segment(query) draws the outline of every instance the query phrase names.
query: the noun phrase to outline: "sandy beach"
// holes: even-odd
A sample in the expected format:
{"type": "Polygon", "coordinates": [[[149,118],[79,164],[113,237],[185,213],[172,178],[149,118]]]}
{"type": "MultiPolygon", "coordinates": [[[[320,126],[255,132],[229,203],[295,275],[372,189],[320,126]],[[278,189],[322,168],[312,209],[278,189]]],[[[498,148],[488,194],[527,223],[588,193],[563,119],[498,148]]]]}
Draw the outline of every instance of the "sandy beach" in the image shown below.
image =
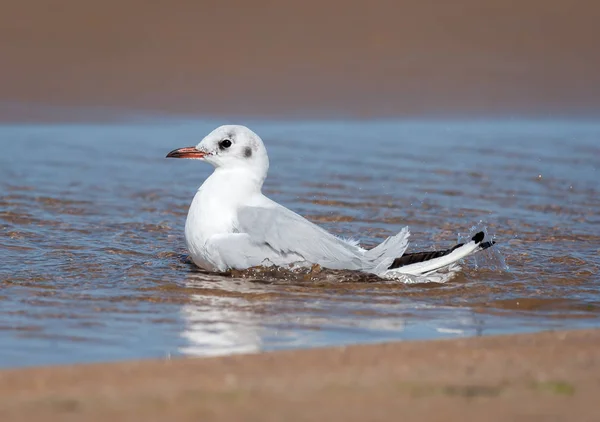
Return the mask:
{"type": "Polygon", "coordinates": [[[512,420],[592,421],[600,418],[597,398],[600,391],[600,330],[588,330],[420,342],[407,342],[233,356],[217,358],[127,362],[109,364],[32,368],[0,372],[0,416],[3,421],[40,420],[135,420],[222,421],[229,420],[352,421],[375,420],[381,421],[412,420],[416,421],[479,420],[499,421],[512,420]]]}
{"type": "Polygon", "coordinates": [[[450,3],[431,1],[377,1],[367,4],[362,1],[310,1],[285,4],[263,0],[248,3],[238,0],[215,2],[166,1],[146,2],[138,0],[95,2],[63,0],[50,3],[32,0],[7,4],[0,15],[0,48],[3,57],[0,84],[0,112],[3,119],[82,118],[72,107],[90,106],[97,116],[126,109],[206,115],[308,116],[313,117],[348,115],[363,117],[384,116],[529,115],[549,117],[557,115],[596,115],[600,105],[600,57],[598,51],[600,4],[589,0],[563,1],[526,0],[521,2],[462,0],[450,3]],[[50,104],[67,110],[40,110],[41,106],[50,104]]]}

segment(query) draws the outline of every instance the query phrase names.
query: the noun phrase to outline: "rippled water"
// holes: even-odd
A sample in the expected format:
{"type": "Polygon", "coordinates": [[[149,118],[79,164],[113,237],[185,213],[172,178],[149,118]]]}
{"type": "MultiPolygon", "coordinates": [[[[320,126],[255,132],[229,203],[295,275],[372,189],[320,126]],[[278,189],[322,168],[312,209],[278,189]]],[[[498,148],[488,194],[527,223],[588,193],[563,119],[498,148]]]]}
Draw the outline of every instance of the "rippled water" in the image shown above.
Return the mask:
{"type": "Polygon", "coordinates": [[[206,164],[187,160],[164,160],[167,151],[196,143],[220,122],[186,121],[143,121],[128,124],[0,126],[0,366],[14,366],[183,355],[207,355],[390,340],[463,336],[600,325],[600,124],[576,122],[246,122],[264,138],[271,157],[271,171],[265,187],[268,195],[339,235],[356,236],[369,246],[409,224],[412,232],[411,249],[450,246],[477,226],[485,226],[498,242],[496,249],[465,260],[463,273],[449,283],[411,285],[377,282],[371,278],[334,272],[293,277],[274,273],[247,272],[216,276],[195,270],[185,259],[183,227],[188,206],[197,188],[212,169],[206,164]]]}

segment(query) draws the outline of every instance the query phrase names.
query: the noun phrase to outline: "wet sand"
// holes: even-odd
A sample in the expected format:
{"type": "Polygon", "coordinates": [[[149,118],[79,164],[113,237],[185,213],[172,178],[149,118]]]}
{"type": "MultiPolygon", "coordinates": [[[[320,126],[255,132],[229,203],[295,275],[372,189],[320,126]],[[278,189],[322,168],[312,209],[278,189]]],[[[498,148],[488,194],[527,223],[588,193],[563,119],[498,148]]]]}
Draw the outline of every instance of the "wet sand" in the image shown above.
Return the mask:
{"type": "Polygon", "coordinates": [[[301,421],[342,420],[347,421],[378,420],[573,420],[586,421],[600,418],[597,400],[600,390],[600,330],[589,330],[420,342],[409,342],[281,352],[215,358],[128,362],[108,364],[34,368],[0,372],[0,416],[3,421],[32,420],[200,420],[280,420],[301,421]]]}
{"type": "Polygon", "coordinates": [[[69,107],[92,106],[88,118],[122,113],[125,108],[209,115],[387,116],[458,115],[596,115],[600,107],[600,56],[596,45],[600,35],[600,3],[589,0],[525,0],[521,2],[462,0],[449,3],[427,0],[365,2],[357,0],[280,3],[263,0],[250,3],[238,0],[218,2],[158,1],[148,3],[140,0],[89,2],[65,0],[50,3],[31,0],[6,4],[0,17],[0,49],[3,58],[0,82],[0,116],[4,119],[82,119],[80,109],[74,113],[69,107]],[[44,110],[44,103],[68,108],[44,110]]]}

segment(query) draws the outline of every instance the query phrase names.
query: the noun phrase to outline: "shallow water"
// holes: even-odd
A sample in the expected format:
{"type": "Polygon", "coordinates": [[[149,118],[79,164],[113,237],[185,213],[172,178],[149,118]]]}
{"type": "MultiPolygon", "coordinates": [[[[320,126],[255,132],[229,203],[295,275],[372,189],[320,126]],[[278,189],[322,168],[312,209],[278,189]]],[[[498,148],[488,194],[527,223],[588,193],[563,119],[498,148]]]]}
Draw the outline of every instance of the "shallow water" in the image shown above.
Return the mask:
{"type": "Polygon", "coordinates": [[[167,151],[196,143],[220,122],[155,120],[121,124],[0,126],[0,363],[1,367],[185,355],[210,355],[391,340],[468,336],[553,329],[600,326],[600,124],[585,122],[504,121],[500,122],[245,122],[264,138],[271,157],[271,171],[264,189],[271,197],[339,235],[358,238],[369,246],[409,225],[412,233],[410,250],[450,246],[477,227],[486,227],[498,242],[496,247],[464,262],[462,272],[449,283],[410,285],[378,282],[356,274],[328,273],[290,277],[281,274],[251,272],[215,276],[195,270],[185,259],[183,228],[188,206],[195,191],[211,170],[207,164],[186,160],[164,160],[167,151]]]}

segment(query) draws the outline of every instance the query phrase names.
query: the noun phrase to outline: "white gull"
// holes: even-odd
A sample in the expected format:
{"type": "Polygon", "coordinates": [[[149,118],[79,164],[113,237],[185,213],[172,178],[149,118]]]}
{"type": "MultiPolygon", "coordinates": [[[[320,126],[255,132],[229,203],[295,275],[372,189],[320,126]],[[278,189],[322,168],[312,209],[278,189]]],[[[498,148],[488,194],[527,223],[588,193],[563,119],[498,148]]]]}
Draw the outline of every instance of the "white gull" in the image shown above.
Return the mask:
{"type": "Polygon", "coordinates": [[[483,242],[484,232],[479,232],[468,242],[446,250],[426,252],[406,253],[409,234],[408,228],[403,228],[397,235],[386,238],[380,245],[368,250],[361,247],[356,243],[337,237],[262,194],[262,187],[270,165],[266,149],[261,138],[247,127],[236,125],[226,125],[216,129],[206,136],[197,146],[180,148],[170,152],[166,157],[196,159],[208,162],[216,168],[199,188],[190,207],[185,226],[185,241],[192,260],[198,266],[208,271],[223,272],[232,269],[245,269],[257,266],[304,267],[317,264],[324,268],[363,271],[388,279],[398,279],[406,275],[418,276],[431,275],[440,270],[457,270],[456,262],[473,253],[491,246],[494,242],[483,242]]]}

